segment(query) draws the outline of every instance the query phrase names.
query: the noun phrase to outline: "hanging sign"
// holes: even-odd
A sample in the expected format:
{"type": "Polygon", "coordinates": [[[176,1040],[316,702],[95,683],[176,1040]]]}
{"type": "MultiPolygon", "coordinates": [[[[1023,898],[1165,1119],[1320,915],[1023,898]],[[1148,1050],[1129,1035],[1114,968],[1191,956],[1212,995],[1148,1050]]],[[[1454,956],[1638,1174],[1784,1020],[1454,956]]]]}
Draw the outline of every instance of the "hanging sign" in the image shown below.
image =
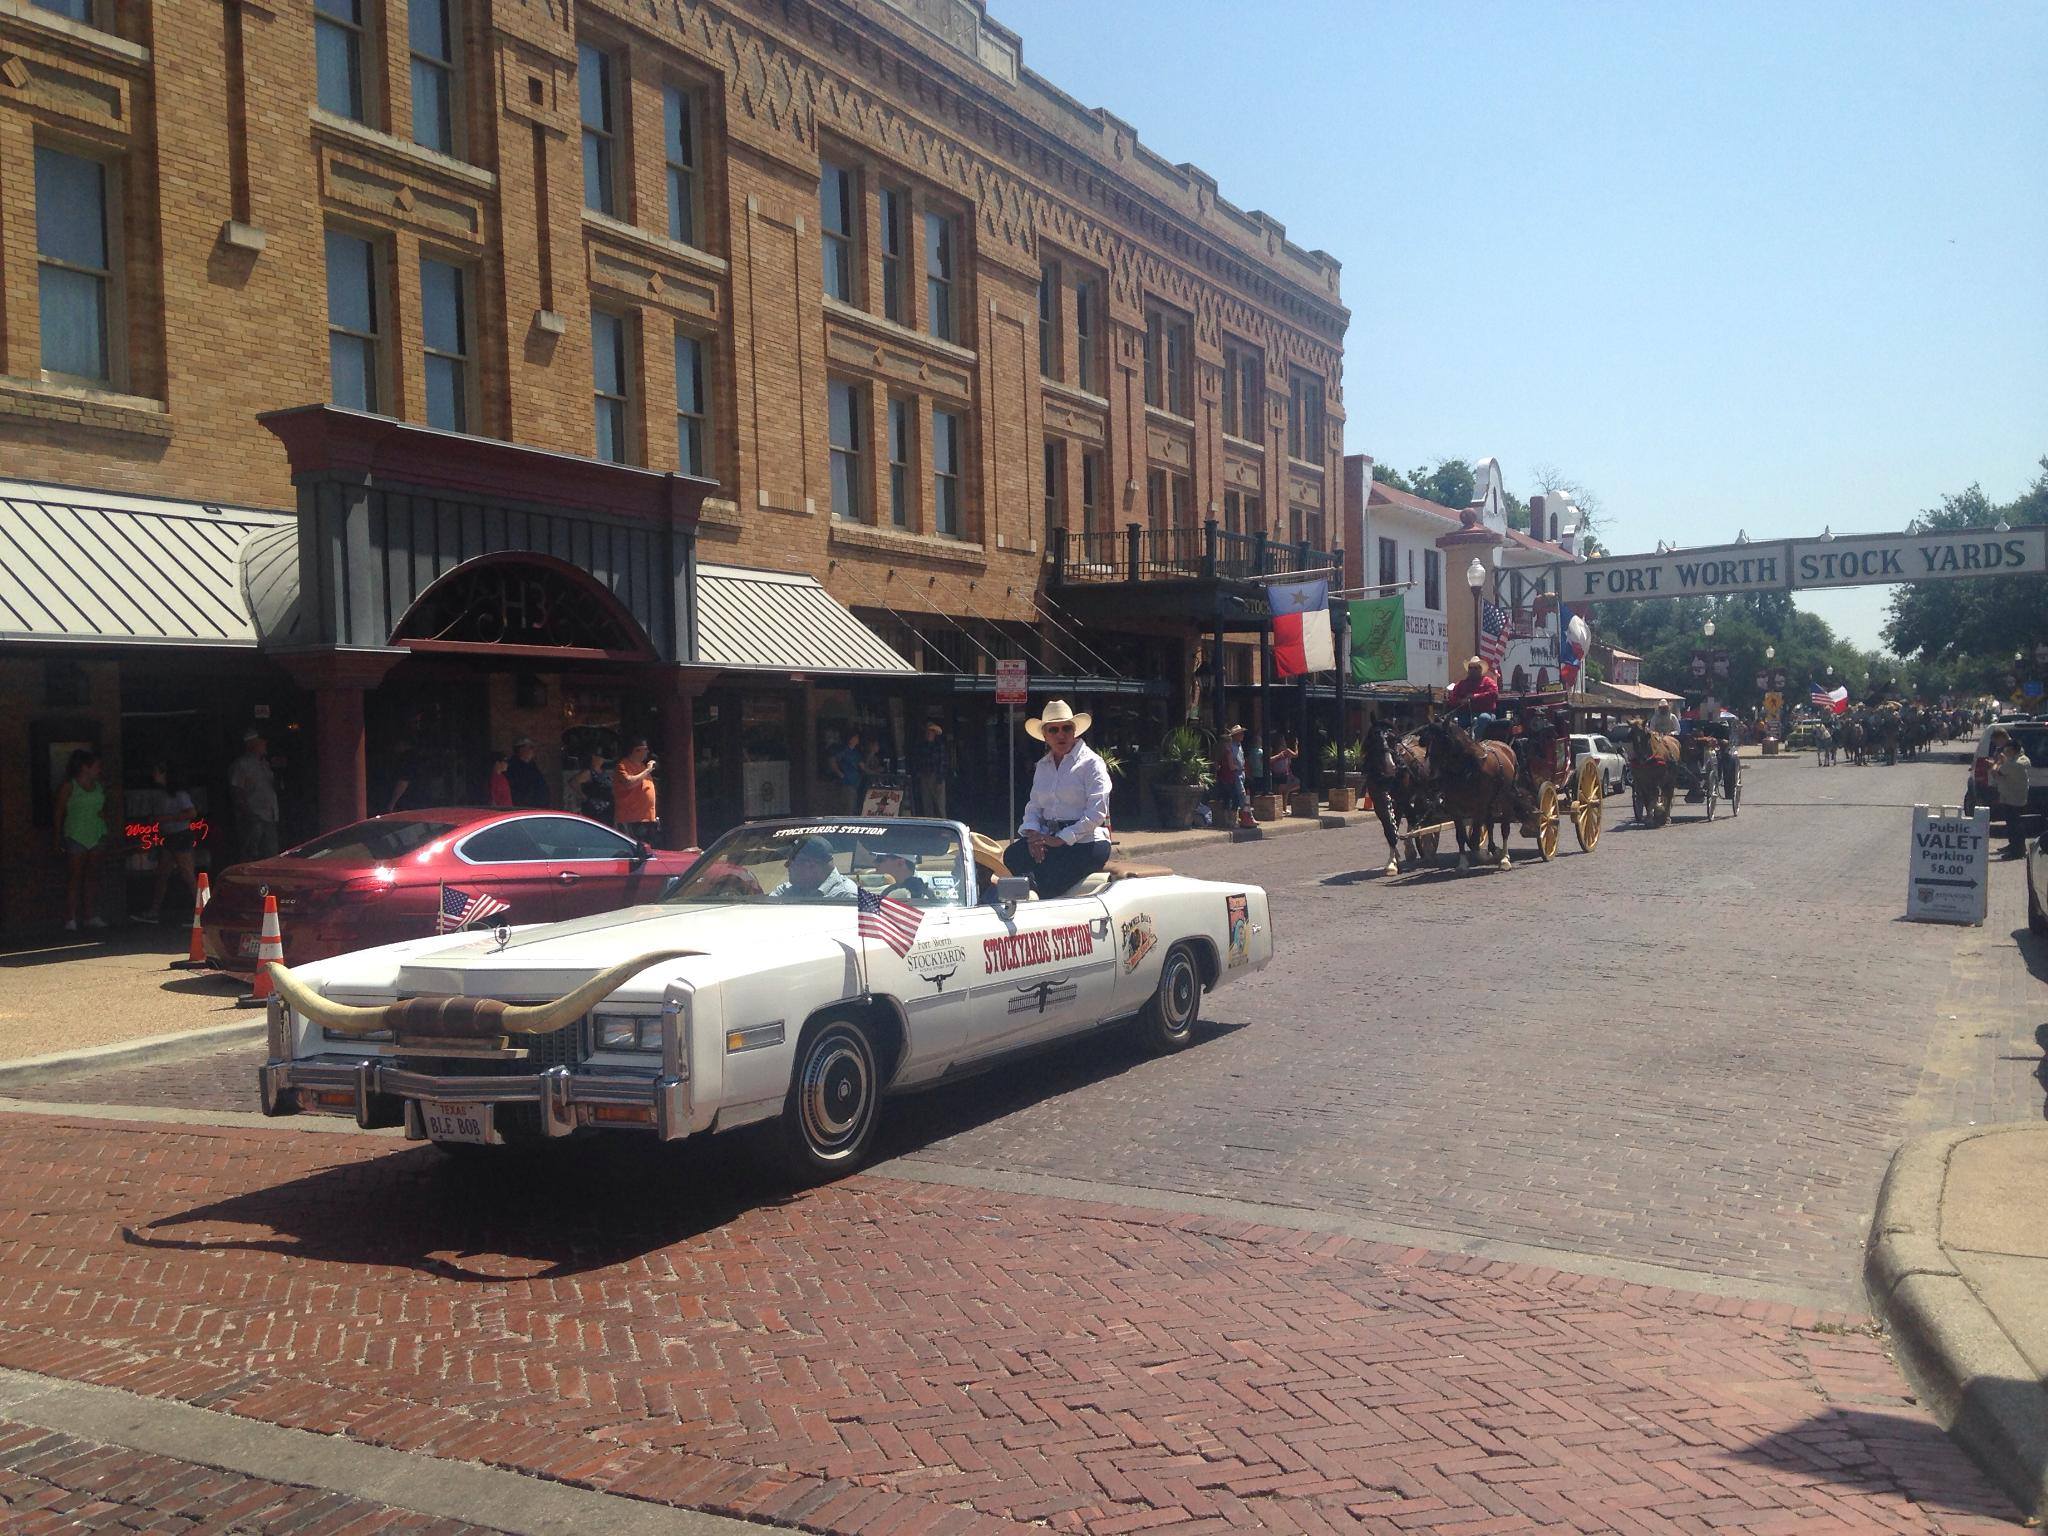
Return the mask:
{"type": "Polygon", "coordinates": [[[1865,535],[1720,546],[1647,555],[1600,557],[1562,569],[1563,588],[1568,601],[1579,602],[1805,589],[2003,575],[2048,573],[2048,530],[2037,526],[2008,530],[1982,529],[1865,535]]]}
{"type": "Polygon", "coordinates": [[[1967,817],[1922,805],[1913,807],[1907,915],[1908,920],[1982,925],[1987,913],[1990,832],[1988,809],[1980,807],[1967,817]]]}

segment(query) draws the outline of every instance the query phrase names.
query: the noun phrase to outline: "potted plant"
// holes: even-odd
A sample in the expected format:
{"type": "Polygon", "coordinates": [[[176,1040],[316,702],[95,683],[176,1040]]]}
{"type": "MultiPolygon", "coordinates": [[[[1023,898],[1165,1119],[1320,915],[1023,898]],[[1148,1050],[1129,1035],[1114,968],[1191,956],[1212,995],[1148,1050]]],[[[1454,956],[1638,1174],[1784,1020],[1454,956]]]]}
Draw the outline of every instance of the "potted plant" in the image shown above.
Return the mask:
{"type": "Polygon", "coordinates": [[[1154,780],[1154,795],[1161,824],[1168,829],[1185,829],[1195,825],[1196,809],[1214,782],[1213,750],[1206,732],[1189,722],[1171,729],[1162,740],[1154,780]]]}
{"type": "Polygon", "coordinates": [[[1328,803],[1332,811],[1350,811],[1356,809],[1363,784],[1362,765],[1362,743],[1353,743],[1344,747],[1340,755],[1336,741],[1324,742],[1321,754],[1324,781],[1329,784],[1328,803]]]}

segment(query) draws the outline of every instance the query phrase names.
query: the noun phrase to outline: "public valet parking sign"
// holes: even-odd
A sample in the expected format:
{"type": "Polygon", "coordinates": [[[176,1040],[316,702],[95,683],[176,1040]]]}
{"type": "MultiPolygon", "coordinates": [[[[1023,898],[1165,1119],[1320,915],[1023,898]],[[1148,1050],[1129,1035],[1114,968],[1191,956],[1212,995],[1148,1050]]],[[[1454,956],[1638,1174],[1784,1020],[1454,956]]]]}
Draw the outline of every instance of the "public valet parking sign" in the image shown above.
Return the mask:
{"type": "Polygon", "coordinates": [[[1801,589],[1999,575],[2048,573],[2048,528],[2030,527],[2001,532],[1987,529],[1915,534],[1846,535],[1832,538],[1747,543],[1660,554],[1593,558],[1564,570],[1564,585],[1568,603],[1801,589]]]}
{"type": "Polygon", "coordinates": [[[1953,807],[1931,808],[1923,804],[1913,808],[1907,916],[1909,920],[1982,925],[1987,914],[1990,833],[1988,808],[1979,808],[1966,817],[1953,807]]]}

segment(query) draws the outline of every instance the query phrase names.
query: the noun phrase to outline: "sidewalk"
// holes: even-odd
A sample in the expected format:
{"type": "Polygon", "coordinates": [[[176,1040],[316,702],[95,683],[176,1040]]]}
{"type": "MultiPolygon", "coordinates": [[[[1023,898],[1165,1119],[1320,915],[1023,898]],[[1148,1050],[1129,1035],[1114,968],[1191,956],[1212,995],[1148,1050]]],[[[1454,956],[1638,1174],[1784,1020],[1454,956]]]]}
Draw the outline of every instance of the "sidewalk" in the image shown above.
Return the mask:
{"type": "Polygon", "coordinates": [[[1865,1273],[1874,1306],[1887,1323],[1904,1365],[1930,1411],[2023,1507],[2038,1517],[2048,1513],[2048,1198],[2048,1123],[1954,1129],[1915,1138],[1900,1148],[1887,1175],[1874,1216],[1865,1273]]]}
{"type": "Polygon", "coordinates": [[[0,1074],[44,1056],[133,1043],[220,1026],[250,1025],[260,1031],[263,1014],[235,1006],[244,985],[216,973],[172,968],[187,952],[188,926],[113,928],[102,933],[53,936],[0,952],[0,1074]]]}

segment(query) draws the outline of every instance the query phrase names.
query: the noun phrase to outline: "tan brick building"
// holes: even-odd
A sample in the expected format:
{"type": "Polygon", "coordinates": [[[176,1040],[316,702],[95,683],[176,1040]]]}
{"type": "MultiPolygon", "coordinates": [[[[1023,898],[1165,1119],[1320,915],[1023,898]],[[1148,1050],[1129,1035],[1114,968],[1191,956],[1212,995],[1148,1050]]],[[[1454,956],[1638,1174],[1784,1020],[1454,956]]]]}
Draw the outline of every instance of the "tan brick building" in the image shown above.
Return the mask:
{"type": "MultiPolygon", "coordinates": [[[[323,402],[537,449],[714,481],[678,496],[668,534],[686,588],[702,566],[802,573],[928,676],[905,684],[766,643],[740,658],[707,651],[687,592],[642,657],[468,656],[475,703],[450,719],[475,745],[528,728],[554,774],[574,699],[687,750],[709,821],[757,808],[746,765],[783,751],[782,804],[814,804],[824,749],[845,726],[866,725],[899,757],[924,717],[954,726],[964,755],[999,743],[971,705],[998,655],[1028,654],[1038,673],[1182,681],[1206,613],[1150,609],[1126,642],[1097,614],[1082,638],[1045,618],[1052,557],[1099,569],[1137,523],[1186,557],[1203,528],[1324,547],[1341,485],[1343,310],[1334,259],[1290,245],[1277,221],[1233,207],[1197,167],[1168,164],[1109,112],[1085,108],[1024,68],[1021,43],[972,0],[821,0],[635,5],[616,0],[0,0],[0,473],[14,482],[174,501],[299,513],[302,573],[315,571],[311,478],[259,414],[323,402]]],[[[445,655],[428,668],[403,615],[453,565],[518,553],[523,535],[429,550],[378,501],[340,539],[341,561],[390,564],[389,634],[267,632],[246,578],[219,664],[230,714],[268,697],[312,739],[326,703],[354,691],[356,798],[377,807],[379,734],[438,728],[415,705],[463,675],[445,655]],[[377,651],[348,671],[297,653],[377,651]]],[[[98,719],[102,747],[121,747],[122,718],[46,698],[121,698],[120,716],[148,715],[149,678],[188,671],[174,623],[125,634],[105,620],[26,623],[1,613],[13,731],[43,712],[98,719]],[[52,659],[92,675],[45,690],[33,664],[52,659]]],[[[0,739],[0,817],[18,829],[36,742],[0,739]]],[[[555,460],[499,499],[542,509],[584,470],[555,460]]],[[[52,561],[48,584],[188,579],[99,569],[75,549],[52,561]]],[[[347,718],[301,760],[348,773],[347,718]]],[[[551,554],[620,594],[626,571],[594,572],[573,532],[551,554]]],[[[306,816],[348,800],[300,775],[306,816]]],[[[247,522],[216,540],[246,568],[247,522]]],[[[405,461],[425,474],[433,440],[414,439],[405,461]]]]}

